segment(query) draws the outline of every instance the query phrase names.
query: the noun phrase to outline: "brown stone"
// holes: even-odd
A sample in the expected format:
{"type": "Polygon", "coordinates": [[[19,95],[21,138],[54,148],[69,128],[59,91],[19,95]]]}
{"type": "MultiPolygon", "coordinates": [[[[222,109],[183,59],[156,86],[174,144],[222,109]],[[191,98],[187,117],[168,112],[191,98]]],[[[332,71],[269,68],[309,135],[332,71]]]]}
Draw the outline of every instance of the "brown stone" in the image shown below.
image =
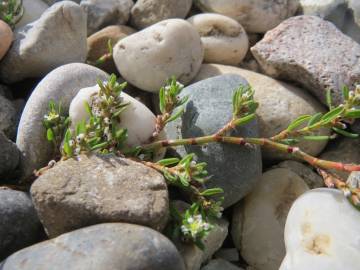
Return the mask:
{"type": "Polygon", "coordinates": [[[0,60],[2,59],[10,47],[11,44],[13,39],[13,34],[11,28],[4,22],[0,20],[0,60]]]}

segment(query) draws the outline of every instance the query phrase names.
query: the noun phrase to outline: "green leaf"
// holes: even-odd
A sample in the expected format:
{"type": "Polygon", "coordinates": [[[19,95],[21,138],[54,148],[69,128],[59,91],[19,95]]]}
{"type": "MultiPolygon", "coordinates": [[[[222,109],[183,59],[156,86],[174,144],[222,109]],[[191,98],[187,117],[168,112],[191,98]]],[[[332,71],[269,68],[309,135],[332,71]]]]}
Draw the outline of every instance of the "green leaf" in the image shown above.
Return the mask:
{"type": "Polygon", "coordinates": [[[208,189],[200,193],[200,195],[205,196],[211,196],[224,193],[223,189],[219,188],[211,188],[213,189],[208,189]]]}
{"type": "Polygon", "coordinates": [[[299,117],[295,120],[288,126],[287,131],[292,131],[303,124],[304,123],[308,121],[312,116],[310,115],[303,115],[299,117]]]}
{"type": "Polygon", "coordinates": [[[254,113],[248,115],[243,117],[236,120],[235,120],[234,124],[237,126],[245,125],[247,124],[256,118],[256,114],[254,113]]]}
{"type": "Polygon", "coordinates": [[[121,108],[113,114],[112,118],[120,116],[121,113],[126,110],[128,106],[130,103],[128,103],[123,106],[121,106],[121,108]]]}
{"type": "Polygon", "coordinates": [[[86,132],[86,124],[85,120],[83,120],[79,122],[76,126],[76,135],[83,134],[86,132]]]}
{"type": "Polygon", "coordinates": [[[98,144],[92,147],[90,150],[93,151],[103,148],[107,147],[109,144],[108,142],[104,142],[99,144],[98,144]]]}
{"type": "Polygon", "coordinates": [[[176,164],[178,164],[180,160],[177,158],[170,158],[166,159],[163,159],[157,162],[159,164],[163,166],[168,166],[176,164]]]}
{"type": "Polygon", "coordinates": [[[319,113],[314,114],[310,119],[307,126],[310,127],[319,122],[321,119],[323,115],[323,114],[319,112],[319,113]]]}
{"type": "Polygon", "coordinates": [[[107,45],[108,49],[108,52],[111,54],[113,54],[113,50],[112,41],[111,39],[108,39],[107,45]]]}
{"type": "Polygon", "coordinates": [[[329,89],[327,90],[326,91],[326,102],[330,110],[332,110],[332,94],[330,89],[329,89]]]}
{"type": "Polygon", "coordinates": [[[165,114],[163,113],[165,113],[165,108],[166,104],[165,99],[165,89],[166,88],[162,87],[159,92],[159,106],[161,113],[165,114]]]}
{"type": "Polygon", "coordinates": [[[188,167],[194,156],[193,152],[192,154],[189,154],[184,157],[179,163],[180,166],[184,166],[186,168],[188,167]]]}
{"type": "Polygon", "coordinates": [[[345,117],[348,118],[352,119],[356,119],[360,118],[360,109],[356,109],[354,110],[350,110],[346,112],[345,117]]]}
{"type": "Polygon", "coordinates": [[[177,181],[177,177],[173,175],[166,169],[167,170],[164,170],[162,171],[164,176],[167,180],[171,182],[175,182],[177,181]]]}
{"type": "Polygon", "coordinates": [[[71,137],[72,137],[70,129],[68,128],[66,132],[64,137],[65,141],[66,142],[70,141],[71,137]]]}
{"type": "Polygon", "coordinates": [[[84,101],[84,105],[85,109],[88,114],[88,115],[93,116],[93,114],[90,106],[88,102],[86,101],[84,101]]]}
{"type": "Polygon", "coordinates": [[[64,143],[64,144],[63,148],[65,153],[66,153],[67,156],[71,157],[73,155],[73,151],[71,147],[69,145],[67,141],[64,143]]]}
{"type": "Polygon", "coordinates": [[[359,134],[351,133],[345,130],[334,127],[332,129],[337,133],[346,137],[353,138],[359,138],[359,134]]]}
{"type": "Polygon", "coordinates": [[[328,124],[329,123],[338,117],[344,112],[344,108],[342,106],[338,106],[330,111],[324,115],[322,116],[321,121],[325,122],[324,123],[324,124],[328,124]]]}
{"type": "Polygon", "coordinates": [[[348,87],[347,86],[343,86],[342,90],[343,98],[346,102],[349,98],[349,93],[350,91],[348,87]]]}
{"type": "Polygon", "coordinates": [[[186,176],[182,174],[182,175],[179,176],[180,181],[183,186],[188,187],[190,185],[189,182],[190,179],[186,176]]]}
{"type": "Polygon", "coordinates": [[[184,97],[179,101],[178,100],[177,106],[180,106],[186,103],[189,99],[189,95],[188,95],[184,97]]]}
{"type": "Polygon", "coordinates": [[[50,128],[48,128],[47,131],[47,140],[49,141],[53,141],[55,137],[53,130],[50,128]]]}
{"type": "Polygon", "coordinates": [[[183,107],[181,107],[178,111],[173,114],[170,118],[165,121],[165,125],[166,124],[175,120],[181,116],[184,112],[185,108],[183,107]]]}
{"type": "Polygon", "coordinates": [[[283,139],[285,140],[281,140],[280,142],[287,145],[295,145],[299,143],[299,140],[297,139],[283,139]]]}
{"type": "Polygon", "coordinates": [[[312,136],[305,136],[301,137],[305,140],[312,141],[326,141],[332,138],[330,137],[332,136],[319,136],[316,135],[312,136]]]}

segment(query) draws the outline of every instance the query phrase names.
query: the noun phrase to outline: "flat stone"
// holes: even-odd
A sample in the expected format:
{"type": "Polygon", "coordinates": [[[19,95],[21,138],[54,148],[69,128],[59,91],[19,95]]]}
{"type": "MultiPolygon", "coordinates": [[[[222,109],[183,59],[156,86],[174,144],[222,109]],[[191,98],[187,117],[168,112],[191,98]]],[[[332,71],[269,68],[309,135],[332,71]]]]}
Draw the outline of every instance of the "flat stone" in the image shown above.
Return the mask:
{"type": "Polygon", "coordinates": [[[37,270],[48,270],[50,266],[52,270],[74,269],[79,270],[113,270],[117,269],[128,270],[166,270],[170,269],[177,270],[185,270],[182,260],[174,245],[163,235],[149,228],[136,225],[121,223],[109,223],[89,227],[71,232],[60,236],[54,239],[46,241],[22,250],[14,254],[4,261],[2,266],[2,270],[36,269],[37,270]]]}
{"type": "Polygon", "coordinates": [[[41,230],[41,225],[34,208],[29,195],[27,193],[13,190],[8,190],[0,189],[0,213],[1,217],[0,222],[0,260],[4,259],[12,253],[35,243],[39,238],[41,230]]]}
{"type": "Polygon", "coordinates": [[[236,206],[233,212],[233,218],[232,235],[235,246],[241,251],[241,255],[248,264],[259,270],[278,270],[282,260],[285,255],[285,247],[283,239],[285,223],[288,212],[294,200],[309,189],[303,180],[290,169],[278,169],[273,169],[264,173],[259,183],[256,187],[245,199],[244,204],[240,203],[236,206]]]}
{"type": "MultiPolygon", "coordinates": [[[[215,133],[231,120],[232,116],[232,96],[234,91],[241,85],[247,85],[247,81],[238,75],[223,75],[216,77],[207,79],[184,88],[180,96],[189,96],[189,100],[186,106],[183,116],[175,121],[170,123],[166,126],[165,130],[169,139],[184,138],[189,138],[210,135],[215,133]]],[[[200,146],[189,145],[178,147],[172,151],[177,155],[183,156],[189,153],[194,153],[198,161],[208,163],[207,169],[212,178],[207,184],[210,187],[219,187],[224,189],[224,206],[228,207],[243,198],[256,184],[261,174],[262,166],[260,148],[255,146],[253,147],[247,147],[236,145],[216,143],[200,146]]],[[[231,136],[258,137],[258,126],[256,121],[251,121],[248,125],[238,128],[229,133],[231,136]]]]}
{"type": "Polygon", "coordinates": [[[283,0],[279,1],[271,0],[230,0],[226,1],[218,0],[199,0],[194,3],[204,12],[219,13],[233,18],[240,22],[243,25],[247,32],[254,33],[263,33],[275,27],[284,20],[294,15],[298,8],[299,2],[298,0],[283,0]]]}
{"type": "MultiPolygon", "coordinates": [[[[318,112],[325,112],[325,108],[309,94],[305,90],[280,81],[276,80],[264,75],[250,71],[235,67],[215,64],[203,64],[199,72],[194,81],[199,81],[208,78],[223,74],[237,74],[246,79],[255,91],[254,99],[260,104],[257,111],[260,137],[268,138],[275,135],[284,130],[296,119],[300,116],[306,114],[312,115],[318,112]]],[[[317,156],[323,150],[328,141],[312,142],[301,140],[297,146],[309,154],[317,156]]],[[[271,161],[282,160],[291,158],[290,155],[281,153],[267,148],[262,148],[263,158],[271,161]]],[[[330,135],[330,129],[323,129],[317,134],[324,135],[330,135]]]]}
{"type": "Polygon", "coordinates": [[[19,163],[20,159],[20,152],[17,147],[16,144],[11,141],[5,136],[3,132],[0,131],[0,150],[1,148],[0,155],[0,178],[5,178],[8,173],[10,173],[16,169],[19,163]]]}
{"type": "Polygon", "coordinates": [[[0,20],[0,41],[1,39],[0,46],[0,60],[4,57],[10,47],[13,40],[13,33],[11,29],[5,22],[0,20]]]}
{"type": "Polygon", "coordinates": [[[27,102],[21,117],[18,130],[17,140],[17,144],[22,153],[22,160],[21,165],[23,178],[31,175],[35,169],[38,169],[46,165],[53,157],[53,145],[46,140],[46,131],[42,123],[44,115],[48,112],[48,105],[51,99],[58,103],[60,100],[64,112],[68,111],[71,100],[74,98],[80,89],[94,85],[97,79],[104,80],[108,79],[108,75],[99,69],[85,64],[77,63],[67,64],[54,70],[47,75],[42,80],[35,88],[27,102]]]}
{"type": "Polygon", "coordinates": [[[117,24],[119,25],[126,24],[129,19],[130,15],[130,10],[134,4],[132,0],[82,0],[80,5],[87,15],[87,32],[89,36],[102,28],[110,25],[117,24]]]}
{"type": "Polygon", "coordinates": [[[17,119],[17,113],[15,108],[12,102],[5,97],[4,96],[0,96],[0,131],[2,131],[6,134],[8,138],[14,138],[16,133],[17,119]]]}
{"type": "Polygon", "coordinates": [[[95,224],[111,222],[123,222],[144,225],[160,230],[165,227],[168,217],[168,195],[166,182],[161,174],[139,163],[110,155],[105,156],[89,155],[80,155],[77,160],[71,159],[60,162],[54,167],[38,178],[31,187],[31,195],[40,219],[49,237],[54,237],[70,231],[95,224]]]}
{"type": "Polygon", "coordinates": [[[183,84],[187,84],[193,79],[200,68],[203,58],[203,49],[199,35],[196,30],[191,24],[184,20],[178,19],[168,19],[153,25],[141,31],[131,35],[119,41],[114,48],[114,60],[118,70],[124,79],[140,89],[151,92],[158,92],[168,79],[174,76],[183,84]]]}
{"type": "Polygon", "coordinates": [[[348,200],[341,191],[330,189],[314,189],[304,194],[295,201],[289,212],[286,223],[285,232],[286,256],[283,261],[279,270],[317,270],[322,269],[341,270],[345,269],[350,270],[357,270],[360,263],[360,240],[359,242],[360,228],[358,225],[360,221],[360,214],[358,210],[350,204],[348,200]]]}
{"type": "Polygon", "coordinates": [[[229,17],[223,15],[210,13],[206,14],[198,14],[187,19],[198,31],[205,50],[204,61],[210,63],[216,63],[232,65],[239,65],[246,55],[249,48],[249,43],[247,35],[243,27],[235,20],[229,17]]]}
{"type": "MultiPolygon", "coordinates": [[[[88,37],[87,41],[88,47],[88,53],[87,60],[93,62],[97,61],[100,57],[108,53],[109,53],[108,46],[109,39],[113,47],[119,40],[120,40],[131,34],[135,33],[136,31],[128,26],[122,25],[113,25],[106,27],[88,37]]],[[[101,69],[109,73],[109,74],[113,73],[117,73],[117,70],[113,58],[107,60],[103,63],[97,66],[101,69]]]]}
{"type": "Polygon", "coordinates": [[[211,260],[208,264],[201,268],[201,270],[242,270],[242,269],[227,261],[222,259],[214,259],[216,260],[211,260]]]}
{"type": "Polygon", "coordinates": [[[132,8],[131,11],[131,24],[135,26],[138,29],[142,29],[147,27],[160,21],[172,18],[179,18],[184,19],[189,12],[192,6],[193,0],[184,0],[180,1],[176,0],[138,0],[132,8]]]}
{"type": "Polygon", "coordinates": [[[52,6],[44,12],[40,18],[32,23],[15,30],[15,40],[9,51],[0,64],[0,79],[7,83],[12,83],[20,81],[26,78],[33,78],[42,77],[55,68],[68,63],[79,62],[85,62],[87,52],[86,37],[86,15],[77,4],[70,1],[63,1],[52,6]]]}
{"type": "Polygon", "coordinates": [[[334,103],[338,104],[342,103],[342,87],[346,85],[352,88],[354,84],[360,81],[360,45],[350,38],[343,34],[331,23],[315,16],[306,16],[304,15],[291,18],[285,21],[273,30],[269,31],[261,41],[251,48],[253,54],[266,74],[276,78],[279,78],[296,82],[306,88],[318,98],[322,102],[326,105],[326,94],[327,88],[331,90],[334,103]],[[329,48],[328,44],[333,44],[329,48]]]}

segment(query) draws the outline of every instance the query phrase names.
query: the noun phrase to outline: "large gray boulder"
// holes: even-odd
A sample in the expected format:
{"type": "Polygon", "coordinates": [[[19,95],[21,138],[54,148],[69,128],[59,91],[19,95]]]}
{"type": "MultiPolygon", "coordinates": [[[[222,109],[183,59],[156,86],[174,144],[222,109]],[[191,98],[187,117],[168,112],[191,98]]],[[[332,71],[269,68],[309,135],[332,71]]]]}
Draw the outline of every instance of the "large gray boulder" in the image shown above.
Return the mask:
{"type": "Polygon", "coordinates": [[[54,150],[53,145],[46,140],[46,131],[43,125],[43,117],[48,111],[49,100],[53,100],[57,103],[61,102],[64,113],[68,111],[70,103],[80,89],[95,85],[97,79],[106,80],[109,75],[97,68],[85,64],[77,63],[67,64],[54,70],[45,77],[41,81],[34,90],[27,102],[20,120],[16,142],[22,153],[22,160],[21,165],[23,178],[30,176],[34,170],[46,165],[53,158],[54,150]]]}
{"type": "MultiPolygon", "coordinates": [[[[189,138],[210,135],[215,133],[231,120],[232,116],[232,96],[234,91],[241,85],[247,85],[247,81],[238,75],[222,75],[195,83],[183,89],[181,96],[190,96],[189,100],[185,108],[185,112],[182,117],[166,126],[166,132],[169,138],[189,138]]],[[[183,156],[188,153],[195,153],[197,160],[209,164],[207,169],[212,177],[208,184],[210,187],[221,187],[225,191],[224,195],[225,199],[224,204],[227,207],[235,203],[245,196],[254,186],[261,175],[262,167],[260,148],[256,146],[250,147],[217,143],[200,146],[188,145],[184,147],[177,147],[175,150],[177,155],[183,156]]],[[[244,127],[238,128],[229,133],[233,136],[254,137],[258,137],[258,126],[255,120],[244,127]]]]}
{"type": "Polygon", "coordinates": [[[339,104],[343,101],[341,88],[345,85],[353,87],[355,83],[360,82],[360,45],[337,29],[333,24],[318,17],[317,16],[303,16],[293,17],[285,21],[273,30],[269,31],[261,41],[251,48],[252,53],[263,69],[270,76],[296,82],[303,86],[313,93],[317,98],[325,104],[326,102],[326,93],[327,89],[331,89],[334,103],[339,104]]]}
{"type": "Polygon", "coordinates": [[[0,178],[5,177],[16,169],[19,163],[20,159],[20,152],[17,147],[16,144],[11,141],[6,137],[2,131],[0,131],[0,150],[1,148],[0,155],[0,178]]]}
{"type": "Polygon", "coordinates": [[[183,262],[178,252],[173,244],[163,235],[149,228],[136,225],[121,223],[109,223],[89,227],[71,232],[60,236],[52,240],[46,241],[22,250],[14,254],[4,261],[0,268],[3,270],[17,270],[22,269],[31,270],[46,270],[50,269],[55,270],[123,270],[185,270],[183,262]]]}

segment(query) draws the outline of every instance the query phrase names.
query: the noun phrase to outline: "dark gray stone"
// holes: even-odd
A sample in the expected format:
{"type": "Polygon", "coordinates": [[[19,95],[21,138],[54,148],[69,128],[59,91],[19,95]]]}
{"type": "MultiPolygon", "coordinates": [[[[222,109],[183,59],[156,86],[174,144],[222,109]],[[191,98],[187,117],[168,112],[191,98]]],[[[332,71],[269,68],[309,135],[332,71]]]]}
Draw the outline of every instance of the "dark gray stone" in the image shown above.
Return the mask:
{"type": "Polygon", "coordinates": [[[167,185],[163,176],[156,171],[140,163],[110,155],[103,156],[97,155],[80,155],[78,160],[70,159],[60,162],[37,179],[31,187],[31,195],[40,219],[50,237],[54,237],[73,230],[92,225],[109,222],[122,222],[138,224],[151,227],[158,230],[163,229],[167,223],[169,210],[167,185]]]}
{"type": "Polygon", "coordinates": [[[0,131],[2,131],[10,138],[14,138],[16,133],[16,128],[17,124],[16,122],[17,116],[17,112],[12,102],[5,97],[1,95],[0,96],[0,131]]]}
{"type": "Polygon", "coordinates": [[[3,132],[0,131],[0,150],[1,148],[0,155],[0,178],[4,177],[9,173],[10,173],[16,169],[19,163],[20,159],[20,152],[17,147],[16,144],[11,141],[5,136],[3,132]]]}
{"type": "MultiPolygon", "coordinates": [[[[246,80],[237,75],[223,75],[204,80],[189,86],[183,89],[181,96],[189,95],[190,97],[185,109],[185,112],[181,118],[169,124],[166,128],[166,132],[169,138],[189,138],[210,135],[215,133],[231,120],[232,116],[232,94],[239,86],[247,84],[246,80]]],[[[262,169],[261,153],[259,147],[249,147],[227,144],[213,143],[208,145],[198,146],[188,146],[176,148],[177,155],[183,156],[187,153],[195,153],[196,159],[202,162],[207,162],[209,174],[212,178],[207,185],[210,187],[219,187],[223,188],[225,192],[224,197],[225,197],[224,206],[227,207],[235,203],[249,193],[254,186],[261,175],[262,169]]],[[[256,121],[254,121],[229,133],[231,136],[258,137],[258,127],[256,121]]]]}
{"type": "Polygon", "coordinates": [[[154,230],[141,226],[122,223],[111,223],[107,224],[102,224],[85,228],[62,235],[52,240],[46,241],[20,251],[14,254],[4,261],[1,270],[98,270],[180,270],[185,270],[183,262],[178,252],[175,247],[166,237],[154,230]]]}
{"type": "Polygon", "coordinates": [[[23,192],[11,190],[0,190],[0,260],[1,260],[16,251],[33,244],[38,240],[41,230],[40,222],[33,206],[29,195],[23,192]]]}
{"type": "Polygon", "coordinates": [[[240,268],[233,264],[225,260],[221,259],[214,259],[216,260],[211,260],[207,265],[201,268],[201,270],[242,270],[242,268],[240,268]]]}
{"type": "Polygon", "coordinates": [[[360,45],[337,29],[332,23],[315,16],[307,16],[303,15],[288,19],[272,30],[266,33],[265,37],[253,47],[250,49],[264,71],[269,75],[273,77],[297,82],[309,90],[321,101],[326,105],[326,90],[331,89],[334,103],[339,104],[343,101],[341,88],[346,85],[351,88],[360,81],[360,45]]]}

